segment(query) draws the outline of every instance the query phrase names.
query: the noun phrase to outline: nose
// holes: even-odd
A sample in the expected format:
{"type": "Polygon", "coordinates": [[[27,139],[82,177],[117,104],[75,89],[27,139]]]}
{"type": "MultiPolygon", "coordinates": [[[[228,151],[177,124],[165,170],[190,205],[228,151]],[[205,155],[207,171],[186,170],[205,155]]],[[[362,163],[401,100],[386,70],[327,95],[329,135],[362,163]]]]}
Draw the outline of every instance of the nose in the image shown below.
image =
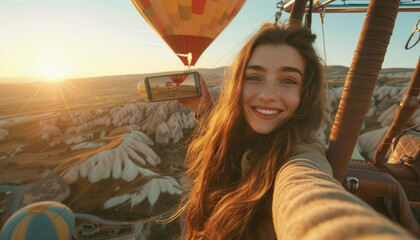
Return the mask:
{"type": "Polygon", "coordinates": [[[278,94],[276,88],[273,83],[273,81],[266,81],[261,87],[258,97],[262,102],[272,102],[276,100],[278,94]]]}

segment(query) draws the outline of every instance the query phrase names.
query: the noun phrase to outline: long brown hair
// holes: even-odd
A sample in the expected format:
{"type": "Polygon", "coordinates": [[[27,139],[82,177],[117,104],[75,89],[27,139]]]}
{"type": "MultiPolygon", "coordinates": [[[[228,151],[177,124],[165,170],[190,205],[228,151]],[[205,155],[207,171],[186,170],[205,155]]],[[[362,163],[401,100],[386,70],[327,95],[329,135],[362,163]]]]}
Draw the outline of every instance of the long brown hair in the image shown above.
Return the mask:
{"type": "Polygon", "coordinates": [[[271,205],[273,186],[276,174],[280,167],[303,142],[312,141],[315,132],[320,126],[322,119],[322,70],[319,59],[312,45],[316,37],[307,28],[299,27],[286,27],[275,24],[265,23],[261,28],[243,47],[231,68],[231,75],[226,81],[216,105],[209,115],[207,122],[198,129],[188,149],[186,161],[187,168],[188,192],[182,199],[185,204],[181,210],[186,210],[185,220],[186,226],[185,239],[239,239],[255,234],[255,228],[262,217],[271,217],[271,205]],[[242,90],[246,66],[254,49],[258,46],[266,44],[273,45],[287,44],[297,49],[306,62],[302,88],[300,104],[291,118],[278,129],[267,135],[246,132],[247,123],[243,116],[242,101],[242,90]],[[250,159],[252,170],[245,176],[241,177],[241,160],[243,155],[247,150],[251,150],[250,159]]]}

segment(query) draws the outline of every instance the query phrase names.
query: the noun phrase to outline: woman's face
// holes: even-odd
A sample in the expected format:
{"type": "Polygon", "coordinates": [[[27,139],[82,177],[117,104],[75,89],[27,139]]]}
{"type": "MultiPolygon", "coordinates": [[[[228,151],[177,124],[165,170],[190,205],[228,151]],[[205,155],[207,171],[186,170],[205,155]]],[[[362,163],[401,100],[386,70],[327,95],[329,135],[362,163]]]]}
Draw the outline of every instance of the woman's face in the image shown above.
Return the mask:
{"type": "Polygon", "coordinates": [[[255,48],[247,65],[242,93],[244,116],[249,126],[256,132],[260,134],[268,134],[282,125],[291,117],[297,108],[300,102],[300,94],[303,81],[305,66],[305,60],[296,49],[286,44],[279,45],[261,45],[255,48]]]}

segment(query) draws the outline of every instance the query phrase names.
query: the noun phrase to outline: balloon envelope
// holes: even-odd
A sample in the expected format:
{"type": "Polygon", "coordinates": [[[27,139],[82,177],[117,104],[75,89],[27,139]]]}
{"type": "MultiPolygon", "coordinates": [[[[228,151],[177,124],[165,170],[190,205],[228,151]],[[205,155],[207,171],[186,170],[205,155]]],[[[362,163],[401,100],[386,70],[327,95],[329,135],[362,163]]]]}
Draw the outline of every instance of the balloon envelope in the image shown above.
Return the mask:
{"type": "Polygon", "coordinates": [[[132,0],[133,4],[149,24],[162,38],[167,43],[186,66],[194,65],[203,52],[210,44],[231,21],[242,7],[246,0],[132,0]]]}
{"type": "Polygon", "coordinates": [[[188,76],[187,74],[182,74],[178,75],[170,76],[171,80],[178,86],[181,85],[188,76]]]}
{"type": "Polygon", "coordinates": [[[65,240],[71,239],[75,224],[75,219],[72,211],[65,205],[58,202],[50,201],[45,201],[41,202],[35,203],[26,206],[16,212],[7,220],[2,229],[0,239],[5,240],[22,240],[26,239],[41,240],[49,239],[50,240],[60,239],[65,240]]]}

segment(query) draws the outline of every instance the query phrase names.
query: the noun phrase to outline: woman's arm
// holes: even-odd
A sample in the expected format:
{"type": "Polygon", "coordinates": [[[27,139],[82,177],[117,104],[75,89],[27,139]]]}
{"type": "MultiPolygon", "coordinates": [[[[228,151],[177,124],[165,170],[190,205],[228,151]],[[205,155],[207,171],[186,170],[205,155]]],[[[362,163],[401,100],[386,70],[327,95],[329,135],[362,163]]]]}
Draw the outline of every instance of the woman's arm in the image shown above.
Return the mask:
{"type": "Polygon", "coordinates": [[[345,190],[332,176],[332,170],[326,158],[323,148],[317,144],[307,144],[300,147],[297,154],[293,157],[281,168],[276,177],[274,191],[272,208],[273,214],[273,222],[276,233],[277,239],[383,239],[417,239],[404,229],[373,210],[371,207],[355,196],[345,190]]]}

